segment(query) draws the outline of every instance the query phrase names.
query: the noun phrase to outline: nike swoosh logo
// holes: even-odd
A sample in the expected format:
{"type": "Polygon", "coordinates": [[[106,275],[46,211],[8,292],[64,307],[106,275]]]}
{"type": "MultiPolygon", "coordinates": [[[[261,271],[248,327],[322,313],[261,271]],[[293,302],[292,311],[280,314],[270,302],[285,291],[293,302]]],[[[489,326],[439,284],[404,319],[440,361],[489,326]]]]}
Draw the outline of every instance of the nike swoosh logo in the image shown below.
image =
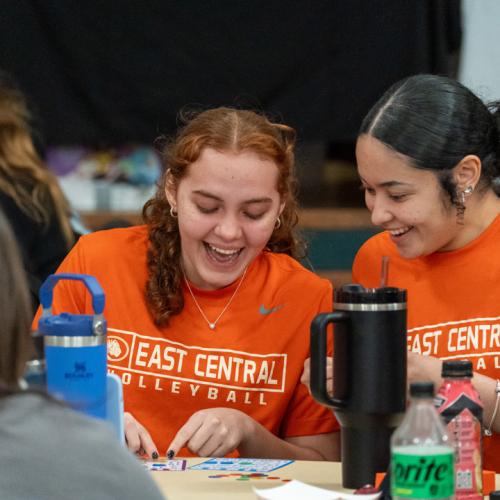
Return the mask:
{"type": "Polygon", "coordinates": [[[274,307],[268,308],[270,309],[266,308],[263,304],[261,304],[259,309],[259,313],[262,315],[268,315],[277,311],[284,307],[284,305],[279,305],[274,307]]]}

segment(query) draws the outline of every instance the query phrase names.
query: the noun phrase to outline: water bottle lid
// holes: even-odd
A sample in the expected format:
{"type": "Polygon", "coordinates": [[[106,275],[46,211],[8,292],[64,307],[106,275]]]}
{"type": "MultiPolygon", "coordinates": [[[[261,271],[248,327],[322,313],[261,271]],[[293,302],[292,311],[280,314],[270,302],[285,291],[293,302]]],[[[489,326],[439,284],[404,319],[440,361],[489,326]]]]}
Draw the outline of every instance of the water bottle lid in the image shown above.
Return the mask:
{"type": "Polygon", "coordinates": [[[434,398],[434,386],[433,382],[415,382],[410,384],[410,396],[414,398],[434,398]]]}
{"type": "MultiPolygon", "coordinates": [[[[53,336],[74,336],[74,337],[95,335],[93,321],[94,323],[94,315],[78,315],[67,313],[61,313],[61,315],[41,317],[38,326],[39,331],[42,335],[53,336]]],[[[106,324],[104,320],[103,325],[103,334],[106,334],[106,324]]]]}
{"type": "Polygon", "coordinates": [[[442,364],[442,377],[444,378],[455,377],[460,378],[473,376],[472,366],[472,362],[468,360],[445,360],[442,364]]]}
{"type": "Polygon", "coordinates": [[[365,288],[361,285],[357,284],[348,284],[334,290],[334,303],[355,304],[381,304],[402,303],[406,303],[407,295],[406,290],[393,287],[369,288],[365,288]]]}

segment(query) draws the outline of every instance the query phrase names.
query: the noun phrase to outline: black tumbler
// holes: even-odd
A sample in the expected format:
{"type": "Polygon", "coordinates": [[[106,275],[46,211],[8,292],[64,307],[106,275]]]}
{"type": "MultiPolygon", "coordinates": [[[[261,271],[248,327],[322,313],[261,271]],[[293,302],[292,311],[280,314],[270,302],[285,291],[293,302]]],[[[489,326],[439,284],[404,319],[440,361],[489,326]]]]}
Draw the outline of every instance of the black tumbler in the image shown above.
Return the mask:
{"type": "Polygon", "coordinates": [[[347,488],[358,488],[370,483],[374,484],[376,472],[386,472],[390,462],[390,437],[405,413],[407,353],[406,320],[406,290],[389,287],[366,289],[359,285],[346,285],[334,291],[334,312],[317,315],[311,325],[311,391],[316,400],[333,408],[341,427],[342,473],[342,485],[347,488]],[[334,324],[334,393],[332,398],[326,391],[327,329],[329,324],[334,324]]]}

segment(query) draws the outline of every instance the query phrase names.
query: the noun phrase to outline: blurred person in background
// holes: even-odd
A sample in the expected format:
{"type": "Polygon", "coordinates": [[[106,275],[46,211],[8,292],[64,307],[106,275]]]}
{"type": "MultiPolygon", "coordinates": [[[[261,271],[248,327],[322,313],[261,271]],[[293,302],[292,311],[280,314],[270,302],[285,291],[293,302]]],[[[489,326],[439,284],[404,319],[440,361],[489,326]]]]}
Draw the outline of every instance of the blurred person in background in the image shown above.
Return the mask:
{"type": "Polygon", "coordinates": [[[0,71],[0,207],[9,221],[18,242],[34,306],[38,305],[38,289],[48,275],[54,272],[73,244],[75,239],[70,220],[70,207],[59,186],[57,179],[48,169],[40,157],[35,147],[30,128],[30,115],[25,98],[7,73],[0,71]]]}
{"type": "Polygon", "coordinates": [[[0,209],[0,455],[0,497],[12,500],[34,498],[41,500],[53,500],[73,498],[125,499],[134,500],[141,498],[158,500],[163,498],[151,479],[135,457],[122,446],[105,423],[84,416],[64,406],[42,393],[21,390],[21,379],[25,365],[33,349],[30,336],[31,308],[28,290],[16,241],[7,221],[0,209]]]}

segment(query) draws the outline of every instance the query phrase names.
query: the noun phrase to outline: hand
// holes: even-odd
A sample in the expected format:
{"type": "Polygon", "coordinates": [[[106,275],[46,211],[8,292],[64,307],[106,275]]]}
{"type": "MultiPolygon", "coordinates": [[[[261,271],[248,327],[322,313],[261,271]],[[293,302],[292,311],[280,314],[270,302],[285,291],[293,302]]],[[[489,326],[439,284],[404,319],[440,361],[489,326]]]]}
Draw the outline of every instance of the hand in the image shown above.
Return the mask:
{"type": "Polygon", "coordinates": [[[235,450],[245,440],[252,437],[252,419],[242,411],[226,408],[214,408],[201,410],[193,414],[179,430],[170,445],[167,453],[169,457],[178,453],[181,448],[187,446],[190,451],[200,456],[222,457],[235,450]]]}
{"type": "Polygon", "coordinates": [[[442,362],[441,360],[430,356],[426,356],[409,351],[408,350],[407,359],[407,380],[408,384],[420,381],[432,381],[435,385],[437,389],[441,382],[441,372],[442,362]]]}
{"type": "Polygon", "coordinates": [[[148,431],[135,419],[131,413],[125,412],[124,415],[124,423],[125,437],[129,450],[140,455],[146,454],[150,457],[154,459],[158,458],[157,448],[154,443],[148,431]]]}
{"type": "MultiPolygon", "coordinates": [[[[327,356],[326,375],[327,392],[331,397],[333,394],[333,361],[331,356],[327,356]]],[[[307,358],[304,363],[304,367],[303,372],[301,378],[301,382],[307,386],[310,393],[311,393],[310,386],[310,358],[307,358]]]]}

